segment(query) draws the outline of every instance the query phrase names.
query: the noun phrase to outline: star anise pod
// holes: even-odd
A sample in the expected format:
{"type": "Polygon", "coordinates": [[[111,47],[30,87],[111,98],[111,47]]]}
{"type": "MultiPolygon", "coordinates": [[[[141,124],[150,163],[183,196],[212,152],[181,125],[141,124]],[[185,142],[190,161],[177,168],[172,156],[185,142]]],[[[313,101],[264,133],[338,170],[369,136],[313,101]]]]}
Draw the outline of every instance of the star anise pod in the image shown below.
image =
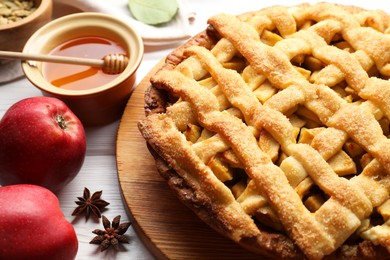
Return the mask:
{"type": "Polygon", "coordinates": [[[93,244],[100,244],[100,250],[102,251],[106,250],[109,246],[113,246],[117,251],[119,248],[119,243],[128,243],[128,239],[124,234],[130,226],[132,222],[128,222],[120,224],[120,220],[121,216],[119,215],[112,219],[112,225],[109,221],[103,214],[102,219],[104,230],[99,229],[95,229],[95,230],[91,232],[97,235],[88,243],[93,244]]]}
{"type": "Polygon", "coordinates": [[[102,217],[101,216],[101,210],[110,204],[104,200],[101,199],[102,191],[99,191],[95,192],[91,197],[89,189],[85,187],[83,193],[83,197],[77,197],[78,199],[79,200],[74,202],[79,206],[73,211],[72,215],[78,215],[84,212],[85,212],[86,216],[87,220],[88,219],[91,213],[98,218],[102,217]]]}

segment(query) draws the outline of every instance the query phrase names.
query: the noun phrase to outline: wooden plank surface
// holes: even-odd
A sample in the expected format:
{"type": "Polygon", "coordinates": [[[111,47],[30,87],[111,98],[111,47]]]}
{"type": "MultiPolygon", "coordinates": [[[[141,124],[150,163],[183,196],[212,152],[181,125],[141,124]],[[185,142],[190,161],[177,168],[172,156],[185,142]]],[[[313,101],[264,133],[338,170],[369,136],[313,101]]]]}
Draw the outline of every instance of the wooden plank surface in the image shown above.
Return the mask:
{"type": "Polygon", "coordinates": [[[139,132],[137,126],[137,122],[144,117],[143,105],[144,93],[149,85],[149,78],[161,64],[160,61],[147,75],[140,83],[132,94],[126,108],[119,126],[117,141],[117,167],[120,184],[125,202],[129,209],[137,232],[143,242],[156,258],[163,259],[254,259],[259,257],[243,249],[238,245],[220,235],[204,223],[191,211],[178,200],[163,179],[156,170],[153,157],[149,153],[145,141],[139,132]]]}

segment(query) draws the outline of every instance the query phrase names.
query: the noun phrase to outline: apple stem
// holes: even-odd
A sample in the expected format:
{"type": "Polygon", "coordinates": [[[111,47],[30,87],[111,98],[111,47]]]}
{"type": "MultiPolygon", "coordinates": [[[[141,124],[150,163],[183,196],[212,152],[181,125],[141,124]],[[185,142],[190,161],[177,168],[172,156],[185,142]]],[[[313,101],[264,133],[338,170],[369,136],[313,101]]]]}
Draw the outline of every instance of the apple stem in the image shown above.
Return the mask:
{"type": "Polygon", "coordinates": [[[59,127],[64,130],[67,128],[67,124],[66,121],[63,116],[59,115],[58,114],[55,118],[56,121],[59,127]]]}

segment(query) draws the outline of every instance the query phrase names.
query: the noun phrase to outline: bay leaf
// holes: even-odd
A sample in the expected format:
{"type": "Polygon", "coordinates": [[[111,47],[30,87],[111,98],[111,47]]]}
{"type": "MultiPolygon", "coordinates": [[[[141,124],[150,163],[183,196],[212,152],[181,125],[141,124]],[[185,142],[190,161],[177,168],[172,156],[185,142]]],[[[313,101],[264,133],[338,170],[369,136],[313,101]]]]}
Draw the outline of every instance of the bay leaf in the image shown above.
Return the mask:
{"type": "Polygon", "coordinates": [[[172,20],[177,13],[178,9],[178,5],[176,0],[128,0],[128,5],[131,12],[135,19],[141,22],[151,25],[156,25],[168,22],[172,20]]]}

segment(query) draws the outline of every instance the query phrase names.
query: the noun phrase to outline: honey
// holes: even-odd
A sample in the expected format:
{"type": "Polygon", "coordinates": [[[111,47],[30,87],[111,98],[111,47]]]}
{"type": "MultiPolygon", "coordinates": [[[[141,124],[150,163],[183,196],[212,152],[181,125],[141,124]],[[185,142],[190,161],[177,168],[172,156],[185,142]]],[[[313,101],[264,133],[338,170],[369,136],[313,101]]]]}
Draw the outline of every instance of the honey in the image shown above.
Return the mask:
{"type": "MultiPolygon", "coordinates": [[[[82,90],[94,88],[101,86],[111,81],[121,74],[108,74],[103,72],[101,68],[82,65],[65,64],[55,63],[50,63],[44,62],[42,68],[42,72],[45,79],[53,85],[61,88],[73,90],[82,90]]],[[[49,53],[52,55],[100,59],[109,54],[126,54],[125,49],[118,43],[110,39],[101,37],[89,36],[72,39],[72,40],[63,43],[55,48],[49,53]]]]}

